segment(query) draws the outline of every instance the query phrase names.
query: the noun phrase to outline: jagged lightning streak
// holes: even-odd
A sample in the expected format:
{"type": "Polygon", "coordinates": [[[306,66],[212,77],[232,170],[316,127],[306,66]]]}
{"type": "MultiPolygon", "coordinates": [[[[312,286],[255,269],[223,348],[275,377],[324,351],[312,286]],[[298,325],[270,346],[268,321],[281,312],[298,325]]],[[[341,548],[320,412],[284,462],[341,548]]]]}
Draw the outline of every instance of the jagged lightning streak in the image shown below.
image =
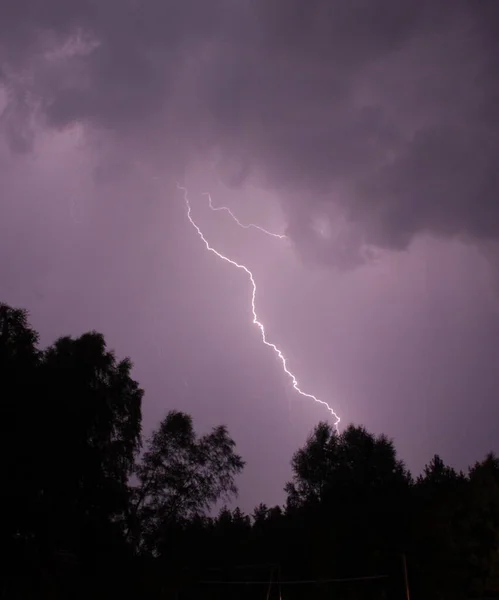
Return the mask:
{"type": "MultiPolygon", "coordinates": [[[[249,279],[252,287],[251,299],[252,321],[259,329],[261,334],[261,338],[264,344],[272,349],[280,360],[283,369],[287,376],[291,379],[293,387],[301,396],[308,398],[326,407],[335,419],[334,427],[339,431],[339,426],[340,418],[330,406],[328,403],[311,394],[302,391],[294,374],[288,369],[286,359],[280,349],[274,344],[267,340],[266,334],[264,326],[259,320],[256,311],[256,300],[257,286],[253,274],[246,266],[235,261],[222,254],[210,245],[199,227],[192,217],[190,202],[188,198],[188,189],[177,184],[177,189],[184,191],[184,199],[187,210],[187,218],[204,244],[207,250],[222,260],[245,272],[249,279]]],[[[236,217],[231,213],[234,219],[239,223],[236,217]]],[[[257,226],[253,226],[260,230],[265,231],[257,226]]],[[[275,234],[269,234],[278,237],[282,237],[275,234]]],[[[209,206],[214,210],[217,210],[211,205],[209,206]]]]}
{"type": "Polygon", "coordinates": [[[285,239],[288,237],[283,234],[279,234],[271,232],[257,225],[252,223],[246,224],[241,223],[238,219],[229,208],[224,206],[216,207],[212,204],[211,194],[205,192],[203,195],[207,195],[210,209],[214,211],[226,211],[237,224],[239,227],[246,229],[254,228],[272,237],[280,239],[285,239]]]}

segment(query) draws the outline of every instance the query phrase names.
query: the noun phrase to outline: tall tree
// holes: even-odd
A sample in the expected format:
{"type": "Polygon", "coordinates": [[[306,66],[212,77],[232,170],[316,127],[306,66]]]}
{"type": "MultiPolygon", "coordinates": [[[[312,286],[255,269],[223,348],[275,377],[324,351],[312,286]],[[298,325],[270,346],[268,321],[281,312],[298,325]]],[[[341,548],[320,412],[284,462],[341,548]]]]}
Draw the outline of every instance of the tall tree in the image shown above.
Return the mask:
{"type": "MultiPolygon", "coordinates": [[[[104,554],[123,555],[125,547],[121,524],[127,507],[129,492],[128,481],[140,443],[142,391],[130,376],[131,362],[127,359],[118,362],[112,352],[107,351],[103,335],[93,332],[76,339],[62,338],[43,352],[37,348],[38,334],[28,325],[27,312],[1,304],[0,310],[1,442],[4,465],[2,485],[1,541],[8,549],[13,574],[18,567],[26,578],[32,570],[35,578],[48,569],[61,573],[61,561],[85,568],[104,564],[104,554]]],[[[106,570],[111,571],[112,560],[105,556],[106,570]]]]}
{"type": "Polygon", "coordinates": [[[463,583],[466,578],[461,560],[464,540],[463,535],[469,521],[466,498],[468,494],[468,481],[464,474],[456,472],[453,468],[445,464],[438,454],[424,468],[422,474],[417,478],[412,497],[411,542],[407,556],[410,568],[412,589],[415,595],[430,598],[457,598],[466,593],[463,583]]]}
{"type": "Polygon", "coordinates": [[[393,443],[384,436],[375,436],[362,427],[349,426],[339,435],[329,423],[322,422],[316,427],[304,446],[295,453],[292,459],[293,481],[288,483],[285,488],[288,494],[288,507],[326,503],[332,501],[340,495],[349,495],[384,490],[389,487],[406,486],[410,481],[410,476],[402,461],[397,459],[393,443]]]}
{"type": "Polygon", "coordinates": [[[476,593],[493,592],[496,596],[499,592],[499,459],[494,453],[489,453],[483,461],[475,463],[469,472],[469,513],[472,517],[467,534],[467,554],[470,558],[472,563],[472,590],[476,593]]]}
{"type": "Polygon", "coordinates": [[[39,358],[39,352],[37,348],[38,338],[37,332],[31,328],[28,322],[28,311],[21,309],[16,309],[4,303],[0,303],[0,373],[4,377],[17,373],[25,375],[25,370],[34,366],[39,358]]]}
{"type": "Polygon", "coordinates": [[[295,452],[292,460],[293,480],[286,485],[287,497],[287,511],[292,517],[298,531],[307,522],[307,532],[301,535],[300,546],[309,548],[306,558],[302,556],[302,562],[307,561],[311,568],[322,568],[331,575],[331,563],[335,565],[337,576],[345,576],[355,566],[354,576],[360,570],[368,572],[377,566],[385,568],[384,559],[393,561],[393,557],[405,543],[408,516],[406,510],[405,498],[409,492],[411,478],[402,461],[397,458],[393,443],[384,436],[375,436],[362,427],[349,426],[339,435],[329,423],[320,423],[309,437],[304,447],[295,452]],[[326,535],[329,539],[327,555],[317,549],[317,540],[326,535]]]}
{"type": "MultiPolygon", "coordinates": [[[[113,352],[107,350],[104,337],[94,331],[75,339],[66,336],[59,339],[42,354],[42,387],[46,399],[46,442],[44,448],[46,467],[43,491],[48,500],[48,509],[57,523],[63,514],[79,527],[88,538],[99,536],[108,528],[116,530],[127,510],[129,489],[128,482],[141,441],[141,404],[143,392],[130,375],[132,364],[128,358],[117,362],[113,352]]],[[[72,534],[63,526],[61,543],[71,543],[62,539],[72,534]]]]}
{"type": "Polygon", "coordinates": [[[159,552],[164,538],[170,525],[204,514],[220,499],[228,499],[238,493],[234,478],[244,468],[244,461],[235,451],[235,443],[229,435],[226,426],[215,427],[209,434],[199,437],[195,434],[191,417],[182,412],[170,411],[149,440],[148,447],[136,469],[139,484],[134,492],[134,502],[131,518],[131,532],[135,532],[135,541],[141,530],[146,548],[159,552]]]}
{"type": "Polygon", "coordinates": [[[32,537],[37,516],[35,507],[41,481],[43,477],[43,463],[39,459],[40,444],[43,438],[40,432],[43,427],[43,411],[42,404],[36,396],[36,383],[41,354],[37,347],[38,335],[29,325],[27,311],[13,308],[0,302],[0,448],[2,459],[2,483],[0,490],[2,511],[0,511],[0,532],[2,544],[8,544],[10,555],[32,537]]]}

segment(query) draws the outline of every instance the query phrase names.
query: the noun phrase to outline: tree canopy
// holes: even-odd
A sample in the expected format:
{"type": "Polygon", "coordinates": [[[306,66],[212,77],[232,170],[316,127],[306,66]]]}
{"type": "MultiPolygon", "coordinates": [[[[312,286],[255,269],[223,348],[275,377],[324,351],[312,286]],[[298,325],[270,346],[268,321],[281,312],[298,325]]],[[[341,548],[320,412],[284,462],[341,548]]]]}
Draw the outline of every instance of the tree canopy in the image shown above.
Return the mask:
{"type": "Polygon", "coordinates": [[[0,391],[2,468],[0,541],[5,558],[0,575],[0,589],[4,598],[88,598],[215,599],[315,599],[402,598],[408,585],[413,600],[464,600],[499,593],[499,458],[492,452],[461,473],[436,454],[415,479],[397,455],[394,441],[353,424],[338,433],[331,424],[321,421],[291,458],[292,479],[284,485],[283,506],[268,506],[262,502],[248,515],[236,506],[238,476],[245,465],[225,424],[204,433],[197,433],[191,415],[170,408],[154,430],[144,437],[142,430],[142,389],[132,376],[132,362],[108,349],[103,335],[94,331],[76,337],[62,336],[45,349],[40,349],[38,334],[30,325],[27,312],[0,303],[0,391]]]}
{"type": "Polygon", "coordinates": [[[150,550],[160,551],[170,526],[203,515],[221,498],[228,500],[237,494],[235,476],[243,469],[244,461],[234,451],[235,443],[230,437],[226,427],[222,425],[214,428],[210,433],[197,438],[191,416],[177,411],[170,411],[150,438],[147,449],[136,469],[139,484],[134,490],[133,519],[141,525],[143,540],[150,550]]]}

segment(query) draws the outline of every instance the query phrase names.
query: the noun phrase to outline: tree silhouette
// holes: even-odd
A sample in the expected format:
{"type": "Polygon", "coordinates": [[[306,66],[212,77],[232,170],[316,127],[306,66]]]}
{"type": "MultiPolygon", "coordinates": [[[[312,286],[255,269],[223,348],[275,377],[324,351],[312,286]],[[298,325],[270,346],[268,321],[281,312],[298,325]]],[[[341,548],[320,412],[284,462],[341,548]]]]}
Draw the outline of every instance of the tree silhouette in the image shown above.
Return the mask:
{"type": "Polygon", "coordinates": [[[1,382],[0,405],[0,438],[2,462],[2,470],[0,531],[2,546],[7,548],[13,562],[25,552],[25,546],[31,542],[37,531],[38,517],[37,508],[43,477],[44,464],[39,455],[41,445],[43,441],[43,423],[44,409],[36,391],[40,354],[37,348],[38,334],[28,325],[28,315],[26,311],[12,308],[0,302],[0,368],[1,382]]]}
{"type": "Polygon", "coordinates": [[[164,538],[169,526],[204,514],[221,498],[228,499],[238,493],[234,477],[243,469],[244,461],[234,451],[235,443],[230,437],[225,426],[217,426],[208,434],[198,438],[194,430],[191,417],[181,412],[170,411],[150,439],[142,460],[136,467],[136,474],[140,483],[134,492],[134,502],[131,517],[134,521],[135,538],[137,542],[137,527],[140,526],[143,541],[147,549],[159,552],[164,538]]]}
{"type": "Polygon", "coordinates": [[[308,548],[307,557],[301,557],[302,564],[309,564],[309,569],[321,569],[330,571],[332,562],[339,573],[354,576],[361,570],[366,572],[389,568],[386,564],[386,555],[393,562],[393,556],[404,548],[408,519],[406,499],[410,491],[411,478],[402,461],[397,458],[393,443],[384,436],[375,436],[362,427],[349,426],[339,435],[329,423],[319,423],[307,440],[305,446],[296,452],[292,458],[293,480],[286,485],[288,514],[293,515],[293,526],[297,532],[307,523],[307,531],[303,534],[299,533],[301,546],[308,548]],[[328,553],[323,553],[316,540],[328,535],[328,553]]]}
{"type": "Polygon", "coordinates": [[[315,580],[383,575],[387,578],[372,581],[301,584],[286,586],[286,600],[330,598],[399,598],[405,592],[401,555],[405,555],[412,600],[465,600],[499,592],[499,460],[492,452],[465,472],[457,472],[436,454],[414,481],[398,456],[392,440],[352,425],[338,434],[330,423],[319,423],[291,461],[293,479],[286,484],[286,506],[257,505],[251,517],[234,507],[224,506],[215,517],[211,515],[221,500],[229,502],[236,496],[236,477],[245,466],[226,427],[220,426],[199,437],[188,414],[171,410],[152,434],[141,458],[141,389],[131,376],[131,360],[117,360],[100,333],[90,332],[75,339],[63,336],[45,350],[38,349],[38,335],[29,324],[27,312],[0,303],[0,439],[3,461],[0,514],[0,543],[5,557],[0,574],[2,598],[133,598],[137,597],[190,599],[278,597],[278,586],[269,586],[269,579],[315,580]]]}
{"type": "Polygon", "coordinates": [[[36,347],[38,340],[38,334],[29,326],[28,319],[28,314],[26,310],[12,308],[6,304],[0,302],[0,366],[2,370],[2,376],[7,376],[15,374],[20,375],[26,375],[25,370],[35,366],[39,357],[39,353],[36,347]]]}
{"type": "Polygon", "coordinates": [[[323,422],[316,427],[303,448],[297,451],[292,458],[293,481],[285,485],[288,496],[288,508],[293,508],[305,505],[319,505],[337,500],[340,495],[351,497],[364,493],[373,493],[407,486],[410,482],[410,476],[401,460],[397,459],[393,443],[384,436],[375,436],[367,432],[365,428],[351,425],[338,435],[330,424],[323,422]]]}
{"type": "Polygon", "coordinates": [[[466,552],[471,561],[471,568],[468,572],[471,580],[471,591],[499,589],[499,458],[490,452],[483,461],[475,463],[469,472],[469,499],[468,510],[471,517],[468,521],[468,526],[463,536],[467,544],[466,552]]]}
{"type": "MultiPolygon", "coordinates": [[[[51,435],[47,437],[44,452],[47,466],[44,486],[51,503],[47,508],[56,522],[60,522],[62,514],[79,526],[73,535],[80,536],[83,531],[86,538],[99,537],[105,529],[121,526],[127,509],[129,489],[128,482],[140,444],[142,391],[130,376],[132,364],[128,358],[117,363],[114,353],[107,351],[103,335],[92,332],[75,339],[64,337],[59,339],[43,353],[41,369],[43,390],[50,400],[47,413],[51,435]]],[[[62,536],[71,535],[68,527],[64,524],[61,531],[62,536]]]]}

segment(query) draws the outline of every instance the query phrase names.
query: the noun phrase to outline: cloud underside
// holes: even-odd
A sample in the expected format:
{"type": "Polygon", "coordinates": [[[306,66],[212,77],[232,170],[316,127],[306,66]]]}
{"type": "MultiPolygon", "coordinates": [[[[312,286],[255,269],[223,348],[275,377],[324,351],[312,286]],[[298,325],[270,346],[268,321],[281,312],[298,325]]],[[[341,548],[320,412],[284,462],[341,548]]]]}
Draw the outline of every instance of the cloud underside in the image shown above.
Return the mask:
{"type": "Polygon", "coordinates": [[[304,254],[324,262],[332,261],[331,238],[317,234],[316,220],[340,217],[349,225],[335,239],[335,256],[354,265],[364,244],[391,249],[404,249],[419,232],[494,242],[499,234],[499,130],[499,58],[493,42],[499,38],[499,5],[496,1],[370,0],[213,0],[207,3],[196,0],[121,0],[65,2],[61,0],[9,0],[0,24],[0,82],[5,98],[0,125],[13,151],[29,152],[33,139],[33,122],[60,130],[76,122],[127,141],[152,139],[164,155],[182,157],[173,167],[179,171],[201,152],[214,152],[219,157],[220,173],[228,185],[237,187],[252,179],[279,194],[288,220],[288,231],[304,254]]]}

